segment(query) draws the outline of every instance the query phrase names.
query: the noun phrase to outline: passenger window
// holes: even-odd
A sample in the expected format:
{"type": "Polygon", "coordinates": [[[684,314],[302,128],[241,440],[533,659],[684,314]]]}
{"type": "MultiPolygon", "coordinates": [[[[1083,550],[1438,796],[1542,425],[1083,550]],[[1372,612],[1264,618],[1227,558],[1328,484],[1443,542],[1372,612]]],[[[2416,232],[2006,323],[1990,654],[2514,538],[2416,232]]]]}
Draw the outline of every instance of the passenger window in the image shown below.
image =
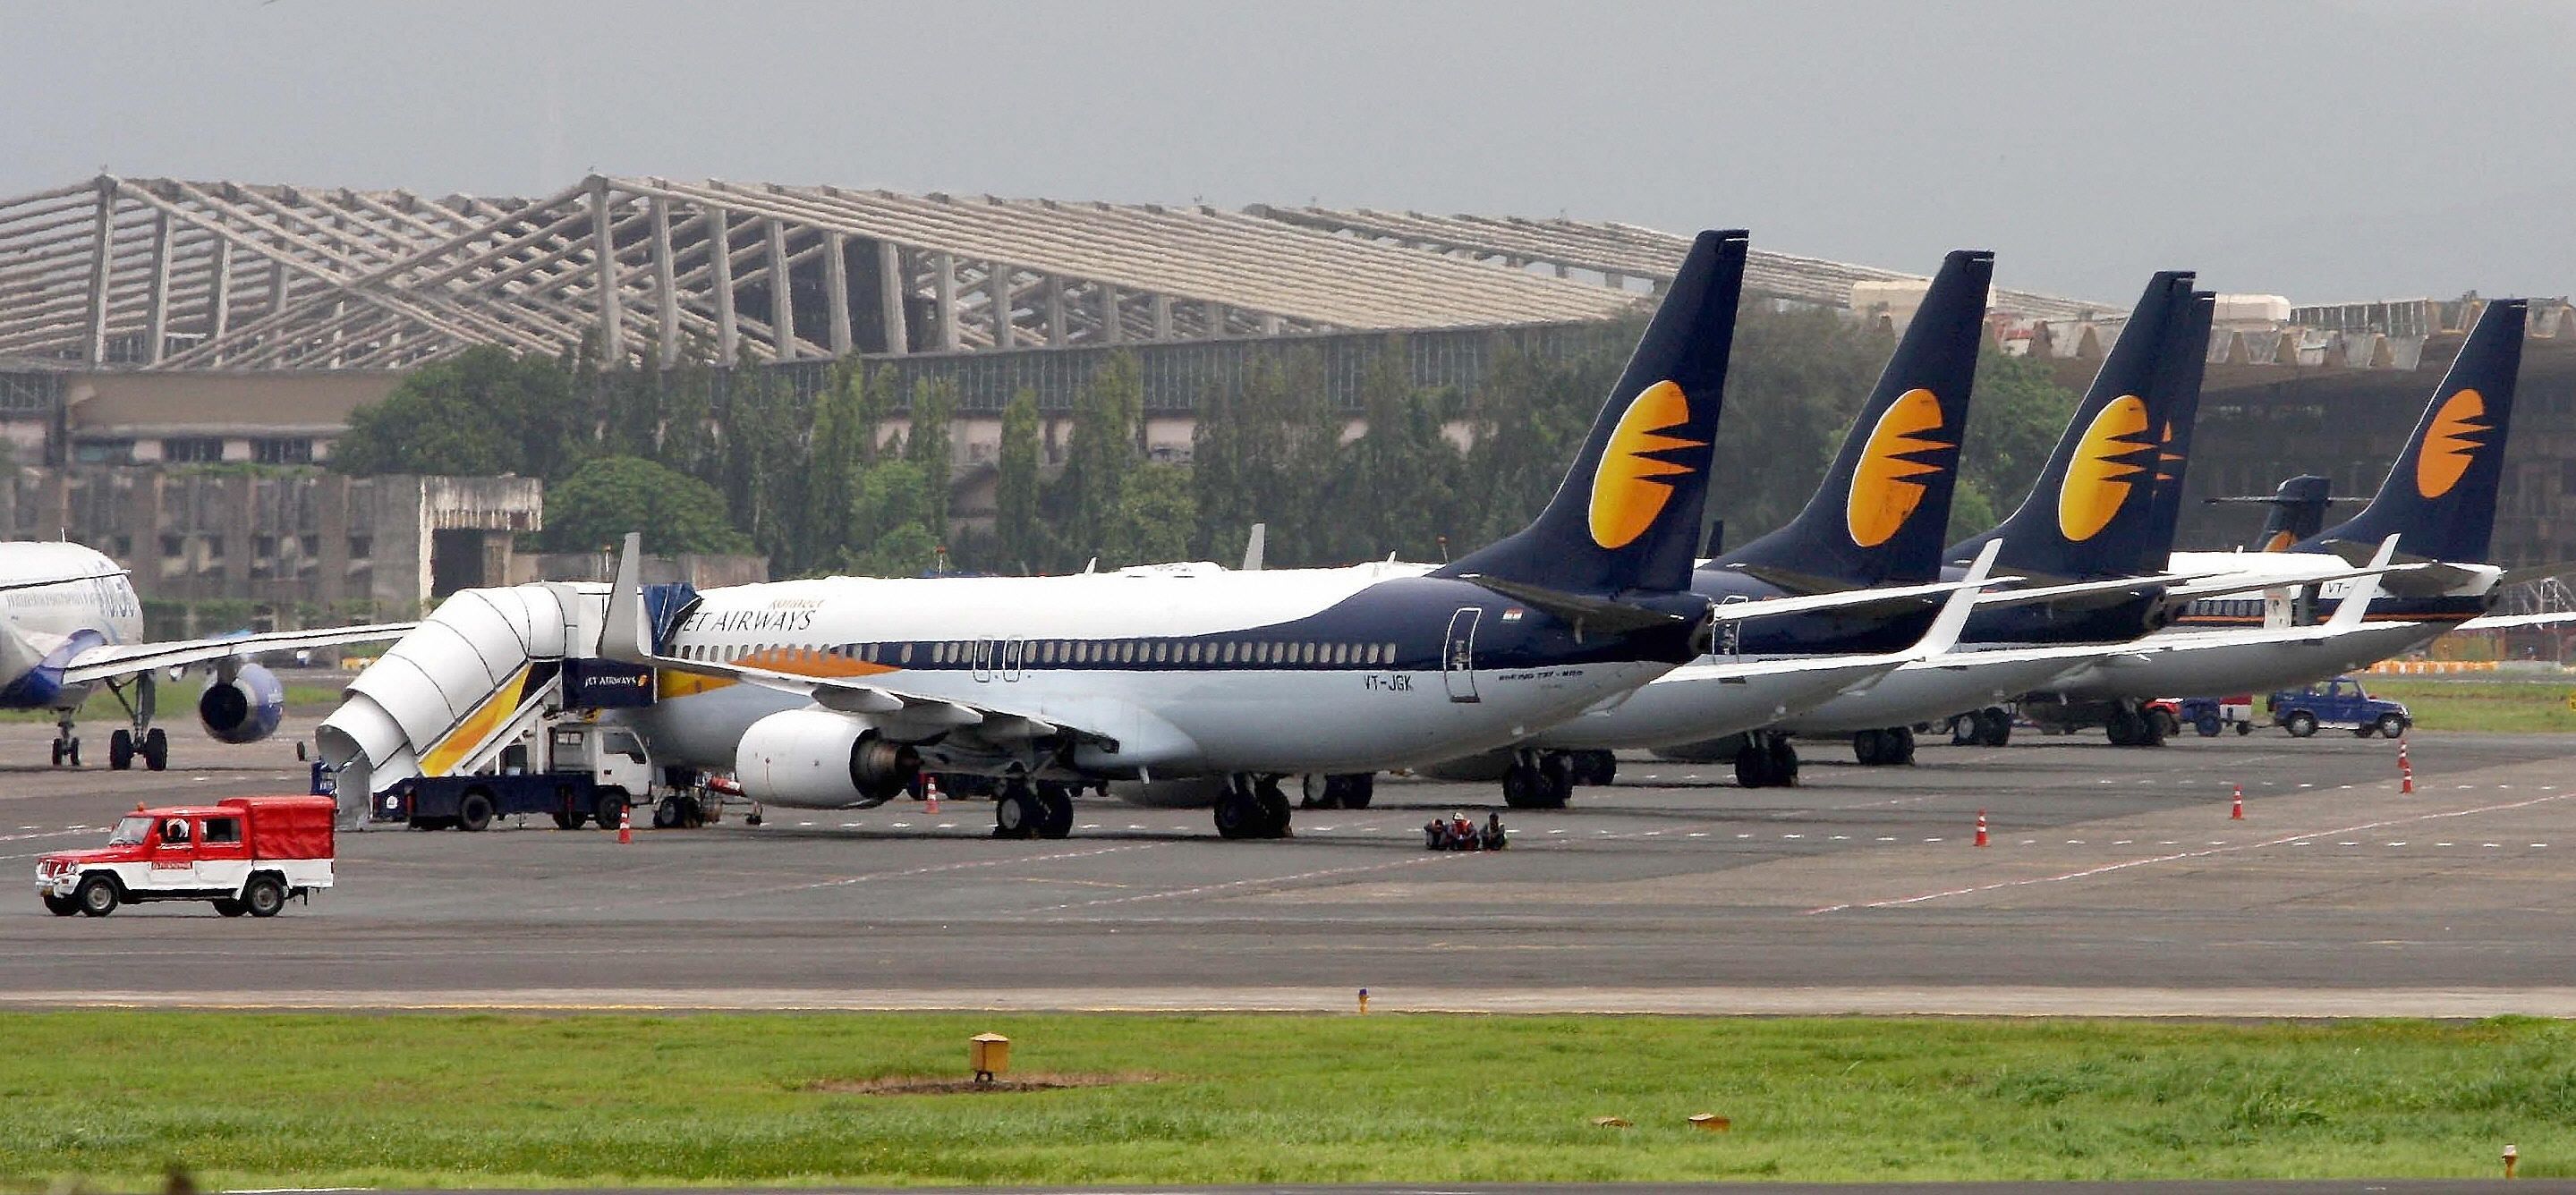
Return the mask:
{"type": "Polygon", "coordinates": [[[1194,664],[1202,662],[1203,645],[1195,642],[1186,645],[1187,658],[1186,662],[1194,664]]]}
{"type": "Polygon", "coordinates": [[[1153,663],[1166,663],[1170,646],[1167,642],[1157,641],[1153,647],[1153,663]]]}
{"type": "Polygon", "coordinates": [[[234,818],[209,818],[202,823],[202,843],[206,845],[228,845],[241,843],[240,821],[234,818]]]}
{"type": "Polygon", "coordinates": [[[913,655],[913,644],[907,642],[902,644],[899,653],[899,663],[907,666],[911,663],[913,655]]]}
{"type": "Polygon", "coordinates": [[[1223,646],[1222,663],[1231,665],[1236,662],[1237,644],[1229,642],[1223,646]]]}

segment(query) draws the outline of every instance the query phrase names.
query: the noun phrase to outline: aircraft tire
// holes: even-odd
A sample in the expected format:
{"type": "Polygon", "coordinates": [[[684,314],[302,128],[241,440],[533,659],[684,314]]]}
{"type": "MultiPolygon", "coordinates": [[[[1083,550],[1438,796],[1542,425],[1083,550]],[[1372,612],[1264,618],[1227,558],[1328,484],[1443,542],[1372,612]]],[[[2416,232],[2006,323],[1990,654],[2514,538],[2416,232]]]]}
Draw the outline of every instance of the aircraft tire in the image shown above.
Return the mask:
{"type": "Polygon", "coordinates": [[[994,838],[1016,839],[1033,837],[1044,819],[1044,807],[1033,788],[1025,780],[1015,779],[1008,783],[996,797],[994,838]]]}
{"type": "Polygon", "coordinates": [[[1047,839],[1062,839],[1068,836],[1073,826],[1074,812],[1069,787],[1052,783],[1040,783],[1035,794],[1041,806],[1041,815],[1036,825],[1036,836],[1047,839]]]}
{"type": "Polygon", "coordinates": [[[149,771],[165,771],[168,763],[168,736],[163,729],[155,727],[146,731],[138,747],[139,753],[149,771]]]}
{"type": "Polygon", "coordinates": [[[109,766],[111,770],[120,771],[131,769],[135,754],[135,747],[133,736],[129,730],[120,728],[112,732],[109,747],[109,766]]]}

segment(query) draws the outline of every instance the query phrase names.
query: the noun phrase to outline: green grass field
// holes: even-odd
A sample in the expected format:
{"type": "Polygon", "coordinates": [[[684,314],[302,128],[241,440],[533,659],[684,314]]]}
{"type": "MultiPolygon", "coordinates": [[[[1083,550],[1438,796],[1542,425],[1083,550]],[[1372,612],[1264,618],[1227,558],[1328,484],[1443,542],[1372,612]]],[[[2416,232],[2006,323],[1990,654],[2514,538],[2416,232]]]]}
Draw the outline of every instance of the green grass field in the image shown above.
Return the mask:
{"type": "Polygon", "coordinates": [[[2185,1178],[2492,1175],[2502,1145],[2519,1145],[2527,1174],[2576,1174],[2576,1026],[2540,1021],[2258,1024],[1876,1019],[1774,1020],[1643,1017],[955,1015],[382,1015],[67,1012],[0,1014],[0,1187],[33,1190],[157,1188],[174,1167],[204,1186],[1130,1183],[1538,1180],[2185,1178]],[[1015,1038],[1014,1073],[1151,1075],[1151,1082],[1010,1094],[876,1095],[818,1090],[831,1082],[962,1075],[967,1037],[991,1029],[1015,1038]],[[1702,1110],[1732,1118],[1732,1133],[1702,1133],[1684,1120],[1702,1110]],[[1627,1117],[1633,1128],[1596,1128],[1600,1116],[1627,1117]]]}
{"type": "Polygon", "coordinates": [[[2519,733],[2576,733],[2576,709],[2569,708],[2568,699],[2576,684],[2568,681],[2534,682],[2364,677],[2363,685],[2372,695],[2405,703],[2417,726],[2423,729],[2519,733]]]}

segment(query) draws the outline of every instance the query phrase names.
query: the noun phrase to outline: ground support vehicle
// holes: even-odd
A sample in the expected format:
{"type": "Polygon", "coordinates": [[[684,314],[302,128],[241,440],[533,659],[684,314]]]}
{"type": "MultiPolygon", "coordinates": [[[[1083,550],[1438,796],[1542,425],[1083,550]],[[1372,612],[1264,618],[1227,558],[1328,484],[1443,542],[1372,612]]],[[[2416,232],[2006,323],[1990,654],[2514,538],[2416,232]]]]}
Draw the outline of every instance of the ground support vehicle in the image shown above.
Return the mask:
{"type": "Polygon", "coordinates": [[[2165,699],[2157,704],[2172,710],[2178,726],[2191,728],[2202,737],[2216,737],[2231,727],[2240,735],[2250,734],[2256,725],[2251,693],[2220,697],[2197,697],[2165,699]]]}
{"type": "Polygon", "coordinates": [[[2402,703],[2370,697],[2356,677],[2342,676],[2301,689],[2277,691],[2268,696],[2265,703],[2271,721],[2294,737],[2307,738],[2321,728],[2347,729],[2362,739],[2376,734],[2391,738],[2401,737],[2411,726],[2411,715],[2402,703]]]}
{"type": "Polygon", "coordinates": [[[102,849],[44,854],[38,861],[37,887],[45,908],[57,915],[107,916],[122,904],[158,901],[208,901],[223,916],[274,917],[288,901],[334,885],[335,805],[331,797],[297,796],[234,797],[214,805],[135,810],[121,819],[102,849]]]}
{"type": "MultiPolygon", "coordinates": [[[[639,735],[627,727],[570,716],[540,724],[526,740],[501,750],[496,769],[490,773],[411,778],[375,797],[374,820],[401,823],[415,829],[459,829],[475,833],[489,828],[497,817],[535,815],[549,816],[560,829],[575,829],[589,823],[606,830],[617,829],[633,804],[653,798],[654,767],[639,735]]],[[[682,808],[675,797],[656,807],[655,825],[681,825],[682,808]]]]}

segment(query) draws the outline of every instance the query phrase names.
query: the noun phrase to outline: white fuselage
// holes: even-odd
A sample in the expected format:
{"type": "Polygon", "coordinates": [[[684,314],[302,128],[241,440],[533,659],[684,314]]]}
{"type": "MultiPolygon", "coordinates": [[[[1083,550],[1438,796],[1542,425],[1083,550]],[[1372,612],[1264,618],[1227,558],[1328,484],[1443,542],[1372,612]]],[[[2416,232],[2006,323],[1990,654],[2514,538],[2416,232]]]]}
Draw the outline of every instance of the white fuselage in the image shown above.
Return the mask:
{"type": "Polygon", "coordinates": [[[143,625],[139,600],[123,571],[111,558],[79,544],[51,542],[0,542],[0,586],[36,581],[50,582],[0,590],[0,706],[19,708],[68,708],[86,696],[87,686],[63,686],[59,671],[74,653],[95,645],[131,643],[142,639],[143,625]]]}
{"type": "MultiPolygon", "coordinates": [[[[1385,564],[1336,569],[1233,572],[1193,564],[1058,578],[818,579],[714,589],[660,648],[663,655],[859,681],[1059,724],[1116,741],[1076,749],[1073,764],[1086,772],[1170,777],[1229,772],[1352,772],[1404,766],[1507,745],[1669,670],[1672,664],[1632,660],[1532,664],[1525,640],[1546,620],[1464,583],[1424,577],[1423,566],[1385,564]]],[[[730,770],[745,730],[764,716],[812,704],[802,693],[667,673],[659,702],[636,716],[660,759],[730,770]]]]}

